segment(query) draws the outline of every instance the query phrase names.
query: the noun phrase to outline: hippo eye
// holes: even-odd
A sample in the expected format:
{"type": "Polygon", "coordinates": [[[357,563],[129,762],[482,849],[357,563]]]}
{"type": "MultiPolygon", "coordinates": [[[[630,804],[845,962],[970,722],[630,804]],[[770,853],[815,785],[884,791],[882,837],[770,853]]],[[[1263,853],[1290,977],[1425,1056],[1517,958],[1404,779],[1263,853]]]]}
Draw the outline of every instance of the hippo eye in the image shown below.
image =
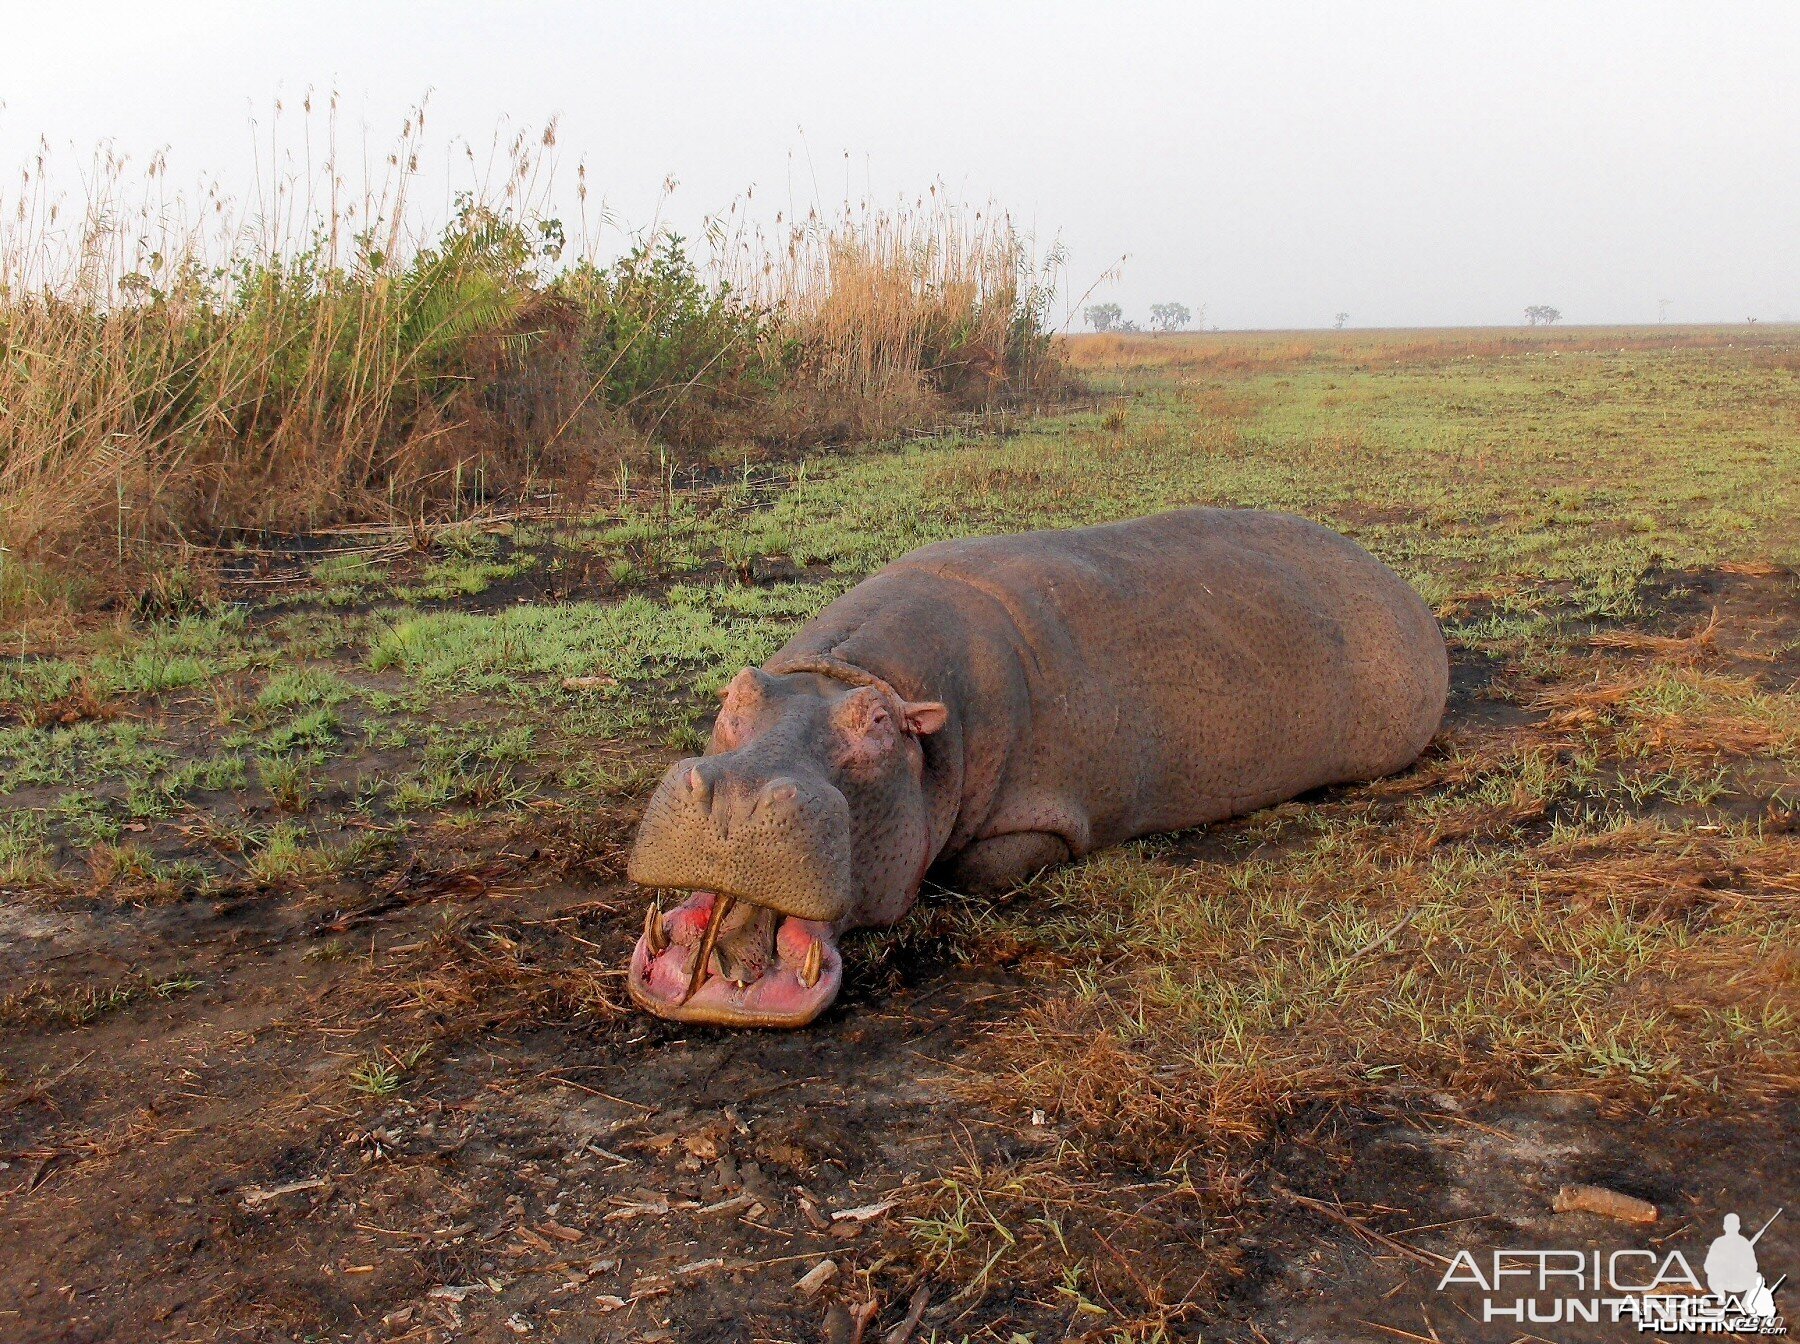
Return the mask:
{"type": "Polygon", "coordinates": [[[893,719],[877,693],[858,692],[844,700],[835,719],[835,726],[843,747],[840,757],[841,764],[851,767],[875,765],[894,748],[898,736],[893,719]]]}

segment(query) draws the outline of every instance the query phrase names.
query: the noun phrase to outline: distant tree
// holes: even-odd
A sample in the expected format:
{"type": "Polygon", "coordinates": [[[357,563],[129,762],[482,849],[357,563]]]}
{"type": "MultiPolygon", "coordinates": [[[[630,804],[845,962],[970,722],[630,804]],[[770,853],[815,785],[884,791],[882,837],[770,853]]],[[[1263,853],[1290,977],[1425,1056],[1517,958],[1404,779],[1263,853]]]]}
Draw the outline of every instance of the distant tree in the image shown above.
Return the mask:
{"type": "Polygon", "coordinates": [[[1340,311],[1335,314],[1334,321],[1334,330],[1343,330],[1350,318],[1350,314],[1344,311],[1340,311]]]}
{"type": "Polygon", "coordinates": [[[1541,324],[1553,324],[1561,319],[1562,315],[1558,309],[1547,305],[1535,305],[1525,308],[1525,314],[1529,325],[1534,326],[1541,324]]]}
{"type": "Polygon", "coordinates": [[[1150,311],[1151,326],[1157,331],[1170,332],[1185,329],[1192,320],[1192,314],[1186,305],[1177,302],[1151,304],[1150,311]]]}
{"type": "Polygon", "coordinates": [[[1122,321],[1117,325],[1116,330],[1123,334],[1140,334],[1143,329],[1136,321],[1127,319],[1122,321]]]}
{"type": "Polygon", "coordinates": [[[1122,309],[1117,303],[1101,303],[1088,306],[1084,311],[1084,316],[1095,332],[1107,332],[1115,329],[1120,323],[1122,316],[1122,309]]]}

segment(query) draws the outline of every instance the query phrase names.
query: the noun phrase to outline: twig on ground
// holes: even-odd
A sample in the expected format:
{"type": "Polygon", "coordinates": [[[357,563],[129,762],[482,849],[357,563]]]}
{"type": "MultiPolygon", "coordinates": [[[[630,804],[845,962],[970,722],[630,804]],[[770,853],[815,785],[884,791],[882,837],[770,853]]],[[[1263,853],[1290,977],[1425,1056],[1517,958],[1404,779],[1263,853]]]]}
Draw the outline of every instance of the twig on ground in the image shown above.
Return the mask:
{"type": "Polygon", "coordinates": [[[1309,1210],[1316,1212],[1362,1237],[1408,1259],[1434,1269],[1446,1266],[1451,1263],[1447,1258],[1409,1246],[1377,1231],[1330,1204],[1292,1191],[1283,1186],[1277,1185],[1271,1188],[1278,1196],[1309,1210]]]}

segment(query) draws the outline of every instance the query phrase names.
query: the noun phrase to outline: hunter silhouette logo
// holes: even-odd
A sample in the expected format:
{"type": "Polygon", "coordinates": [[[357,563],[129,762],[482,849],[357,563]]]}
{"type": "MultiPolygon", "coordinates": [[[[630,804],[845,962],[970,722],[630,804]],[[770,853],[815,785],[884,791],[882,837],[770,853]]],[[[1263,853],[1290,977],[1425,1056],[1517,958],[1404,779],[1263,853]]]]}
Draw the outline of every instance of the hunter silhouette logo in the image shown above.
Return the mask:
{"type": "Polygon", "coordinates": [[[1773,1300],[1774,1289],[1781,1285],[1768,1286],[1758,1268],[1755,1244],[1774,1220],[1774,1216],[1750,1239],[1741,1235],[1739,1215],[1731,1212],[1723,1218],[1723,1233],[1712,1242],[1702,1266],[1711,1294],[1724,1301],[1736,1301],[1744,1313],[1759,1320],[1775,1319],[1777,1315],[1773,1300]]]}
{"type": "Polygon", "coordinates": [[[1437,1286],[1440,1293],[1464,1286],[1480,1290],[1481,1320],[1537,1324],[1631,1322],[1642,1332],[1664,1335],[1695,1333],[1774,1336],[1789,1333],[1774,1299],[1786,1275],[1769,1282],[1755,1246],[1783,1211],[1779,1208],[1751,1237],[1742,1234],[1739,1214],[1727,1213],[1702,1262],[1703,1282],[1681,1250],[1496,1249],[1481,1256],[1469,1250],[1459,1251],[1437,1286]]]}

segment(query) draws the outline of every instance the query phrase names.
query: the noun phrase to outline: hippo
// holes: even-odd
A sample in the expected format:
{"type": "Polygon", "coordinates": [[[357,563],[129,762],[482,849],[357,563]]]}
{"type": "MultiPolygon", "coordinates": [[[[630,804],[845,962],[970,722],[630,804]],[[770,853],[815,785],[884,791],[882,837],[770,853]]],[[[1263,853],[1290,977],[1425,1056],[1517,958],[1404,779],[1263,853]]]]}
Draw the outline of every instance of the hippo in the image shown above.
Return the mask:
{"type": "Polygon", "coordinates": [[[1325,785],[1374,779],[1412,764],[1439,729],[1449,688],[1446,646],[1432,611],[1404,580],[1347,538],[1304,518],[1266,511],[1190,508],[1111,524],[939,542],[908,553],[835,600],[764,665],[740,670],[725,689],[706,753],[674,763],[648,801],[628,864],[632,882],[688,895],[674,910],[652,902],[628,968],[629,993],[647,1011],[684,1022],[790,1028],[810,1023],[835,1000],[844,976],[838,936],[850,928],[893,925],[911,909],[927,876],[959,892],[997,892],[1099,847],[1242,815],[1325,785]]]}

